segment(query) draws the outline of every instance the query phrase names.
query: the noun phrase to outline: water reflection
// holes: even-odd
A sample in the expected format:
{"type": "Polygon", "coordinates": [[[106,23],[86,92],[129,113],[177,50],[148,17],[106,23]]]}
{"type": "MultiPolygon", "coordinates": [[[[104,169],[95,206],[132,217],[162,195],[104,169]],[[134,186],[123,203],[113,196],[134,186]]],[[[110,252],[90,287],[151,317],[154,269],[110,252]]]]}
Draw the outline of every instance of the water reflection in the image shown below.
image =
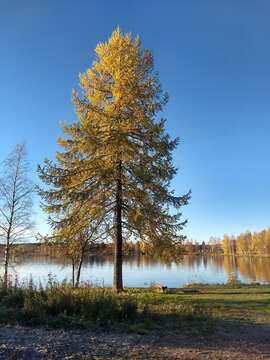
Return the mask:
{"type": "MultiPolygon", "coordinates": [[[[219,256],[184,256],[181,262],[177,263],[173,262],[168,262],[145,256],[129,257],[124,260],[124,282],[125,286],[146,286],[154,282],[159,283],[163,283],[170,287],[178,287],[186,283],[196,282],[211,283],[226,283],[231,276],[245,283],[255,282],[264,283],[270,283],[270,259],[259,257],[243,257],[219,256]]],[[[34,282],[39,282],[46,283],[49,273],[53,275],[60,281],[65,279],[70,280],[71,276],[71,267],[69,263],[63,259],[43,256],[35,256],[31,257],[17,257],[12,271],[18,275],[19,279],[25,279],[32,275],[34,282]]],[[[82,273],[82,280],[108,285],[112,285],[113,263],[113,259],[109,257],[90,257],[85,262],[82,273]]]]}

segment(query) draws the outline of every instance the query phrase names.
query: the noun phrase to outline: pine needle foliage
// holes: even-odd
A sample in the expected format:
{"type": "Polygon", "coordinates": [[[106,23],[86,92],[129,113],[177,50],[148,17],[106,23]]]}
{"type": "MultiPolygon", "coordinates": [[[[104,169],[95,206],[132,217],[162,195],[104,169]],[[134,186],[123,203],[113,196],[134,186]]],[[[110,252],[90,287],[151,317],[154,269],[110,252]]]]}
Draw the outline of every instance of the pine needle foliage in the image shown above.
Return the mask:
{"type": "Polygon", "coordinates": [[[38,168],[40,177],[48,187],[38,190],[43,199],[43,208],[50,216],[50,222],[55,232],[64,231],[68,227],[79,229],[91,226],[97,222],[104,233],[115,242],[115,268],[114,285],[117,291],[122,290],[122,241],[129,238],[142,240],[157,249],[168,249],[182,241],[181,231],[186,222],[181,220],[180,208],[187,203],[190,197],[190,192],[183,196],[175,196],[170,187],[170,182],[177,172],[172,162],[172,152],[178,144],[178,139],[171,139],[165,131],[165,119],[156,117],[167,102],[168,96],[163,92],[157,75],[153,69],[153,56],[149,50],[142,50],[139,38],[133,38],[130,33],[124,34],[117,27],[107,42],[98,44],[96,48],[96,57],[91,67],[80,76],[81,93],[73,91],[73,102],[75,106],[78,121],[70,125],[62,124],[64,136],[58,140],[58,144],[62,147],[63,151],[57,153],[55,164],[46,160],[44,166],[38,168]]]}

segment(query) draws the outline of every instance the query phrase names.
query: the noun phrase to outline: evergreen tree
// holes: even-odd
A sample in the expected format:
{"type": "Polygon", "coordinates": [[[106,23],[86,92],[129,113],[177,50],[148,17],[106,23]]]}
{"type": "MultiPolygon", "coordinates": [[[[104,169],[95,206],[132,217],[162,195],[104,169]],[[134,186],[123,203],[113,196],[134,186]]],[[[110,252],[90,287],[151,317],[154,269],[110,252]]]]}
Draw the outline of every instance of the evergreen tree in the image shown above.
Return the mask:
{"type": "Polygon", "coordinates": [[[64,138],[59,139],[59,144],[64,150],[57,153],[57,163],[46,161],[44,167],[39,167],[40,178],[50,187],[38,190],[44,200],[43,208],[51,215],[50,222],[55,230],[63,229],[75,223],[79,215],[81,227],[87,227],[94,221],[98,221],[106,230],[107,236],[113,239],[115,245],[114,286],[117,291],[122,291],[122,249],[123,239],[129,238],[142,240],[158,250],[166,251],[182,241],[181,231],[186,222],[180,220],[181,216],[179,209],[189,201],[190,193],[180,197],[175,196],[169,187],[171,179],[175,176],[177,170],[172,163],[172,152],[178,144],[178,139],[172,140],[165,132],[165,119],[156,119],[157,113],[161,111],[167,100],[167,94],[163,93],[158,77],[153,71],[153,57],[149,50],[141,51],[139,38],[133,39],[131,34],[122,34],[118,28],[107,42],[98,44],[96,48],[96,58],[92,66],[85,73],[80,75],[80,84],[83,94],[73,93],[73,100],[76,110],[78,121],[71,125],[63,125],[64,138]]]}

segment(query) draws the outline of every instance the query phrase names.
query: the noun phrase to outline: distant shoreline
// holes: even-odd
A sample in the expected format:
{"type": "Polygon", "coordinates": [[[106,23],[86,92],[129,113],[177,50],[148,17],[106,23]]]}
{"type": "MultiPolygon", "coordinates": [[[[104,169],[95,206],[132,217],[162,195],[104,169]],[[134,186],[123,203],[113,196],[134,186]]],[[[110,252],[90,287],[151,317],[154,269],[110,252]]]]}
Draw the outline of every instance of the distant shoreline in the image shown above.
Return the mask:
{"type": "MultiPolygon", "coordinates": [[[[240,254],[226,253],[225,255],[219,246],[215,252],[216,245],[206,245],[202,247],[201,243],[200,245],[194,245],[194,250],[190,251],[190,245],[185,246],[185,244],[179,247],[182,252],[182,256],[224,256],[240,258],[241,257],[259,257],[266,258],[270,257],[270,253],[268,254],[258,254],[254,253],[240,254]],[[199,246],[201,249],[195,249],[199,246]]],[[[57,254],[52,250],[56,250],[61,246],[52,244],[48,246],[41,243],[35,242],[30,242],[28,243],[15,243],[12,247],[15,252],[19,251],[19,255],[28,254],[33,252],[33,255],[37,255],[36,253],[38,250],[40,255],[42,254],[46,256],[57,256],[57,254]]],[[[113,256],[113,247],[111,243],[102,243],[88,249],[87,256],[113,256]]],[[[138,251],[134,245],[134,248],[124,249],[124,256],[132,256],[137,255],[141,256],[145,255],[150,256],[152,255],[141,251],[138,251]]],[[[3,253],[5,246],[4,244],[0,244],[0,254],[3,253]]]]}

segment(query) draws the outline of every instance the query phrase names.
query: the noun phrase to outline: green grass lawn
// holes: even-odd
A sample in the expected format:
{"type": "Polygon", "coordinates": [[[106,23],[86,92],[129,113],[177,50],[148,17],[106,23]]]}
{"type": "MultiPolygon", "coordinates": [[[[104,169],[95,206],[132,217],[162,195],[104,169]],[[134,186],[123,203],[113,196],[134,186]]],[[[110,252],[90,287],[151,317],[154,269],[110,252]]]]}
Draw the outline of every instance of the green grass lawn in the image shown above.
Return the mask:
{"type": "Polygon", "coordinates": [[[136,331],[140,333],[146,333],[154,330],[190,332],[204,332],[212,331],[217,326],[221,325],[226,327],[235,326],[247,323],[261,325],[270,325],[270,286],[258,285],[247,286],[243,285],[231,286],[225,285],[206,285],[191,285],[197,292],[186,293],[181,289],[168,289],[164,293],[157,289],[127,289],[122,293],[118,295],[107,289],[84,287],[76,289],[66,285],[57,285],[51,288],[41,289],[15,288],[0,291],[0,322],[13,324],[34,325],[53,327],[85,327],[98,326],[136,331]]]}
{"type": "Polygon", "coordinates": [[[166,293],[157,290],[147,289],[131,289],[126,292],[137,298],[139,303],[146,307],[154,320],[149,323],[149,327],[158,325],[168,329],[197,331],[211,330],[215,325],[230,326],[235,326],[248,323],[253,324],[270,325],[270,286],[258,285],[249,286],[241,285],[238,286],[208,285],[191,286],[199,292],[189,293],[185,293],[180,289],[168,289],[166,293]]]}
{"type": "Polygon", "coordinates": [[[152,309],[158,312],[174,313],[180,311],[184,306],[196,309],[202,313],[214,315],[221,318],[229,318],[246,319],[247,312],[255,321],[262,318],[266,321],[270,321],[270,286],[240,286],[236,288],[227,286],[210,286],[196,286],[197,293],[185,293],[180,289],[169,289],[166,293],[150,290],[127,290],[131,294],[136,294],[137,298],[143,303],[148,305],[152,309]]]}

